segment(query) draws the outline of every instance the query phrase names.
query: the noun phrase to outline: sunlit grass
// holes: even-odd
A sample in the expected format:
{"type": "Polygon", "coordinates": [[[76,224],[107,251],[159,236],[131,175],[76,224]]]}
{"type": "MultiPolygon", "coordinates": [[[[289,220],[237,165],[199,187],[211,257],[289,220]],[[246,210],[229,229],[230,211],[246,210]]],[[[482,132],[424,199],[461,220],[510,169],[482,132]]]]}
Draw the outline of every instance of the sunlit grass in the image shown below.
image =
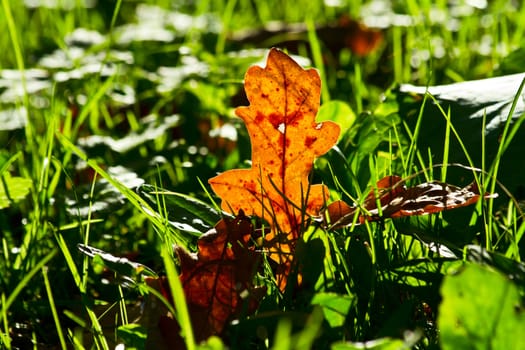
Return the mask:
{"type": "MultiPolygon", "coordinates": [[[[107,169],[121,164],[149,184],[162,180],[160,186],[211,204],[214,200],[201,183],[224,167],[226,160],[238,160],[240,168],[249,157],[247,133],[233,116],[234,100],[246,103],[237,92],[246,67],[263,59],[263,53],[230,55],[236,48],[230,37],[233,32],[261,27],[272,21],[306,24],[298,50],[311,58],[311,65],[319,70],[322,82],[322,103],[335,100],[344,101],[359,118],[339,144],[337,150],[319,162],[320,180],[331,184],[330,193],[360,205],[379,178],[397,172],[414,183],[436,179],[446,180],[449,173],[449,145],[457,140],[468,159],[467,167],[476,168],[453,122],[454,111],[440,110],[447,127],[440,162],[432,158],[432,150],[417,149],[421,121],[428,105],[439,104],[432,96],[424,94],[415,129],[392,118],[387,137],[367,154],[356,153],[355,133],[362,132],[364,142],[377,136],[378,124],[367,124],[368,118],[389,119],[388,107],[380,106],[382,94],[397,83],[432,85],[496,75],[499,63],[514,49],[520,47],[525,29],[525,5],[511,12],[506,1],[489,2],[486,9],[467,8],[471,15],[454,13],[447,1],[427,2],[408,1],[393,18],[414,21],[409,24],[386,25],[382,30],[385,40],[371,55],[360,58],[346,48],[333,53],[318,36],[314,27],[336,23],[341,15],[368,20],[362,1],[334,2],[303,0],[293,2],[233,0],[209,1],[180,4],[169,1],[142,1],[146,4],[191,15],[211,15],[222,24],[218,32],[195,27],[172,42],[136,41],[123,48],[116,35],[123,24],[140,22],[135,2],[120,1],[94,9],[77,5],[71,9],[38,7],[30,10],[21,2],[2,0],[0,15],[0,40],[0,80],[7,69],[21,72],[19,96],[15,102],[0,101],[0,107],[25,107],[28,113],[24,130],[1,130],[2,170],[32,180],[31,195],[0,212],[2,247],[0,258],[0,347],[13,348],[19,319],[35,325],[32,336],[38,342],[54,340],[63,348],[93,343],[99,349],[109,349],[116,336],[105,331],[92,304],[107,302],[118,303],[123,324],[133,323],[126,310],[142,296],[121,286],[106,287],[93,269],[91,259],[77,253],[76,243],[106,248],[116,256],[149,247],[142,258],[169,279],[175,308],[156,291],[143,285],[147,297],[159,298],[180,323],[187,348],[197,349],[171,244],[192,247],[196,236],[174,227],[168,220],[167,192],[159,192],[156,208],[107,169]],[[64,82],[52,80],[56,72],[76,69],[86,64],[76,56],[73,67],[60,67],[43,79],[52,81],[51,92],[33,90],[24,72],[41,64],[39,59],[61,48],[66,56],[75,53],[64,38],[79,27],[98,31],[107,42],[87,49],[82,55],[104,53],[97,72],[64,82]],[[78,145],[80,140],[92,135],[111,136],[115,140],[143,133],[146,114],[156,118],[151,127],[161,125],[164,115],[180,114],[181,126],[167,128],[154,140],[143,141],[127,155],[114,151],[109,143],[78,145]],[[174,89],[157,89],[164,79],[177,80],[183,69],[167,79],[156,70],[158,65],[180,67],[207,63],[209,69],[190,73],[174,89]],[[99,183],[106,182],[121,199],[106,211],[98,211],[99,183]],[[134,102],[126,105],[109,98],[116,86],[129,86],[138,93],[134,102]],[[209,137],[211,130],[226,125],[236,130],[236,141],[209,137]],[[87,216],[70,215],[71,198],[88,200],[87,216]],[[113,48],[132,56],[132,63],[112,62],[113,48]],[[117,68],[110,75],[103,75],[104,62],[117,68]],[[36,312],[32,309],[39,298],[46,301],[36,312]],[[69,307],[77,299],[82,313],[69,307]],[[57,285],[57,275],[69,277],[57,285]],[[185,64],[181,57],[199,59],[185,64]],[[43,324],[36,321],[43,313],[43,324]]],[[[386,221],[332,230],[309,228],[312,238],[320,238],[326,251],[324,275],[308,294],[323,290],[362,297],[366,290],[368,299],[347,317],[354,322],[348,335],[339,329],[328,336],[363,341],[374,335],[379,302],[391,291],[384,282],[398,283],[395,268],[411,268],[421,262],[441,261],[439,256],[429,248],[429,242],[442,242],[441,232],[453,224],[438,215],[418,221],[386,221]],[[365,276],[359,274],[360,268],[370,273],[365,276]]],[[[468,225],[483,227],[476,237],[488,251],[500,253],[515,262],[521,262],[525,229],[520,202],[511,200],[498,208],[492,199],[478,204],[468,225]]],[[[277,312],[306,315],[301,330],[286,316],[273,325],[275,333],[262,336],[260,348],[288,349],[312,347],[324,327],[319,308],[299,307],[288,294],[277,312]]],[[[495,161],[488,165],[483,152],[481,171],[464,171],[490,192],[504,194],[497,183],[500,159],[512,140],[518,139],[523,116],[505,124],[495,161]]],[[[524,86],[522,82],[508,116],[512,116],[524,86]]],[[[2,79],[1,94],[9,87],[2,79]]],[[[246,44],[258,48],[263,42],[246,44]]],[[[280,294],[269,290],[277,301],[280,294]]],[[[265,273],[272,271],[268,262],[265,273]]]]}

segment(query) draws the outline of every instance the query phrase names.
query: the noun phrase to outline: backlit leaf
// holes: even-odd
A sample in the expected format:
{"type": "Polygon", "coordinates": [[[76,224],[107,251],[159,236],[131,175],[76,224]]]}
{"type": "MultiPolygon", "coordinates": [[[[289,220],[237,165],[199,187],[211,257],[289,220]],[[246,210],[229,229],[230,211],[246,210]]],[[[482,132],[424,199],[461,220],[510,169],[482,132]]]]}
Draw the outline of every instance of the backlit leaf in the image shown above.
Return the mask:
{"type": "Polygon", "coordinates": [[[285,53],[273,48],[269,54],[266,68],[254,66],[248,70],[245,79],[245,90],[251,106],[237,108],[235,113],[245,121],[252,144],[252,165],[250,169],[238,169],[225,172],[209,180],[211,187],[222,200],[222,209],[233,213],[242,210],[247,214],[261,217],[269,222],[272,231],[266,238],[270,257],[283,267],[283,273],[277,276],[279,286],[282,290],[286,283],[286,276],[290,270],[295,243],[300,236],[301,228],[307,216],[316,216],[327,199],[328,191],[323,185],[310,185],[308,178],[315,158],[327,152],[337,141],[340,130],[338,125],[328,120],[318,124],[315,120],[320,98],[320,76],[314,69],[304,70],[285,53]]]}
{"type": "Polygon", "coordinates": [[[340,101],[329,101],[322,104],[320,108],[317,116],[317,120],[320,121],[329,120],[337,122],[340,126],[343,133],[347,131],[353,124],[356,119],[355,113],[347,103],[340,101]]]}
{"type": "Polygon", "coordinates": [[[16,202],[22,200],[30,192],[32,184],[32,180],[27,178],[6,176],[1,176],[0,181],[0,209],[4,208],[9,207],[12,202],[16,202]]]}
{"type": "Polygon", "coordinates": [[[355,297],[351,295],[342,295],[334,293],[320,292],[315,295],[312,299],[311,304],[321,306],[325,318],[328,323],[331,327],[339,327],[343,325],[354,301],[355,297]]]}

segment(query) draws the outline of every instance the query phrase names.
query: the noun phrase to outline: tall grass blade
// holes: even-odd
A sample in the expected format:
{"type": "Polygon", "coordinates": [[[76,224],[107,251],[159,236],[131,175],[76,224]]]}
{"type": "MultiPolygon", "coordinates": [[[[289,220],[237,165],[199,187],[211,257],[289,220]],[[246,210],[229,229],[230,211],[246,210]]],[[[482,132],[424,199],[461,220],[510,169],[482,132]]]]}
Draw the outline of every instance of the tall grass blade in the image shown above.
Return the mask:
{"type": "MultiPolygon", "coordinates": [[[[70,251],[63,237],[59,232],[55,232],[55,236],[59,247],[62,252],[65,259],[68,267],[74,280],[76,285],[83,297],[85,297],[86,290],[84,285],[82,281],[82,276],[80,275],[70,251]]],[[[109,346],[107,341],[103,333],[101,325],[97,317],[91,308],[87,305],[83,305],[89,318],[91,322],[91,326],[94,334],[94,338],[97,348],[105,350],[109,350],[109,346]]]]}
{"type": "Polygon", "coordinates": [[[55,248],[47,254],[34,266],[27,273],[17,285],[10,293],[6,300],[2,305],[0,313],[1,314],[7,313],[7,311],[18,296],[22,291],[23,289],[27,287],[29,283],[36,273],[38,273],[42,267],[46,265],[59,251],[55,248]]]}
{"type": "Polygon", "coordinates": [[[176,306],[176,318],[181,328],[185,343],[188,350],[194,350],[196,347],[195,340],[193,332],[185,295],[182,284],[180,280],[172,257],[168,250],[167,244],[163,244],[162,249],[162,257],[166,271],[168,281],[173,298],[173,302],[176,306]]]}
{"type": "Polygon", "coordinates": [[[443,148],[443,160],[442,162],[443,166],[441,169],[441,180],[442,182],[446,182],[449,155],[450,145],[450,136],[451,124],[450,107],[447,112],[445,135],[445,136],[443,148]]]}
{"type": "Polygon", "coordinates": [[[323,54],[322,55],[321,45],[317,36],[315,27],[315,23],[312,18],[308,15],[306,22],[308,33],[308,39],[312,52],[315,67],[318,69],[321,81],[321,99],[323,103],[330,101],[330,93],[328,89],[328,84],[326,74],[324,67],[323,54]]]}
{"type": "Polygon", "coordinates": [[[55,326],[59,340],[61,349],[66,350],[67,346],[65,340],[62,330],[62,328],[56,307],[51,287],[48,276],[48,269],[45,265],[42,269],[42,273],[44,280],[45,287],[54,322],[55,322],[55,326]]]}
{"type": "MultiPolygon", "coordinates": [[[[2,311],[0,315],[2,318],[3,330],[0,334],[0,345],[4,346],[7,350],[11,350],[11,338],[9,334],[8,312],[8,310],[3,308],[2,307],[2,311]]],[[[5,305],[6,301],[6,297],[4,293],[2,291],[0,301],[1,301],[1,305],[5,305]]]]}

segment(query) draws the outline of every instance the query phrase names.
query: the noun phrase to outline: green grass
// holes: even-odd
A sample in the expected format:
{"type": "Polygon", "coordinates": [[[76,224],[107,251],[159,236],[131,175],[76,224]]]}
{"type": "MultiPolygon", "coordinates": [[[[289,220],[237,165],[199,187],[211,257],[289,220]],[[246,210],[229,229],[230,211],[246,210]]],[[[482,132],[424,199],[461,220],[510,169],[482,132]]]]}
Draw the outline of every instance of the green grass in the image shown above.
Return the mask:
{"type": "MultiPolygon", "coordinates": [[[[149,318],[169,310],[179,324],[187,349],[243,348],[247,342],[257,349],[357,348],[361,346],[423,349],[454,348],[454,322],[465,324],[465,332],[481,329],[472,310],[483,299],[463,300],[452,292],[455,282],[469,294],[490,295],[490,286],[470,286],[468,282],[484,278],[496,280],[522,298],[525,290],[523,196],[512,185],[506,193],[508,163],[522,164],[512,148],[523,139],[523,115],[503,124],[497,143],[481,130],[494,115],[488,110],[479,128],[481,146],[473,149],[461,120],[464,100],[450,106],[430,94],[416,98],[399,92],[396,84],[405,83],[428,86],[472,80],[510,73],[512,51],[519,58],[525,30],[525,5],[514,9],[505,1],[489,2],[485,8],[447,6],[447,1],[396,3],[382,33],[384,39],[374,52],[361,57],[347,49],[343,36],[329,46],[318,27],[336,23],[342,14],[358,19],[367,2],[343,0],[337,8],[320,1],[300,0],[292,2],[239,0],[187,2],[100,2],[92,9],[75,0],[71,9],[38,7],[30,10],[21,2],[2,0],[0,19],[0,87],[0,239],[0,348],[83,348],[109,349],[124,341],[130,348],[158,347],[161,338],[143,337],[160,332],[149,318]],[[223,338],[212,337],[203,344],[197,343],[173,254],[173,243],[195,252],[197,236],[211,228],[221,217],[206,181],[223,170],[246,167],[250,158],[248,134],[232,109],[247,102],[241,93],[243,76],[250,65],[261,62],[270,45],[277,45],[308,58],[322,78],[322,103],[343,102],[344,108],[334,107],[331,118],[347,125],[336,148],[317,160],[312,182],[327,184],[332,198],[361,204],[377,179],[399,173],[412,185],[435,179],[465,185],[474,179],[489,192],[499,192],[500,198],[481,201],[475,206],[428,216],[384,220],[332,230],[313,224],[306,228],[296,260],[308,267],[303,278],[311,283],[297,290],[280,293],[274,285],[268,260],[255,280],[269,288],[255,316],[244,315],[227,327],[223,338]],[[273,21],[305,24],[298,43],[279,44],[286,32],[266,40],[235,42],[232,33],[259,28],[273,21]],[[115,264],[80,253],[78,244],[93,246],[118,257],[123,256],[140,265],[115,264]],[[148,285],[142,265],[168,277],[172,299],[148,285]],[[431,114],[445,125],[436,148],[423,148],[431,114]],[[94,31],[92,43],[71,43],[70,34],[79,27],[94,31]],[[472,278],[461,284],[454,276],[462,271],[472,278]],[[455,165],[457,154],[464,156],[463,168],[455,165]],[[20,120],[24,126],[11,127],[13,120],[20,120]],[[148,305],[140,315],[138,303],[148,305]],[[455,305],[466,305],[453,313],[455,305]]],[[[477,334],[486,348],[513,340],[515,335],[477,334]]],[[[486,309],[509,309],[503,298],[486,298],[486,309]]],[[[524,323],[519,312],[505,325],[518,335],[524,323]]],[[[516,90],[506,119],[518,109],[524,82],[516,90]]],[[[369,9],[362,17],[363,22],[375,20],[369,9]]]]}

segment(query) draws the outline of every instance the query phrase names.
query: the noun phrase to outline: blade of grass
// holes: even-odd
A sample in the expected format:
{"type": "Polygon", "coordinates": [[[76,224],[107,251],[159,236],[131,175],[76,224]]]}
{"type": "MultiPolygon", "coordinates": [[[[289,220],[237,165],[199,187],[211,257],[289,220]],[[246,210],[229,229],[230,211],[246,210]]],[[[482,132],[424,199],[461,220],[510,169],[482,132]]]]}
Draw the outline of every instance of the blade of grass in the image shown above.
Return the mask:
{"type": "MultiPolygon", "coordinates": [[[[7,24],[8,32],[11,42],[12,48],[14,52],[17,68],[20,74],[23,93],[22,103],[30,116],[30,108],[29,97],[27,91],[27,85],[25,71],[25,66],[23,54],[23,50],[19,36],[19,32],[16,25],[11,9],[11,3],[7,0],[2,0],[2,6],[4,13],[4,17],[7,24]]],[[[37,235],[37,230],[38,224],[31,225],[31,232],[24,235],[23,242],[20,246],[20,253],[17,257],[14,264],[14,268],[20,268],[24,261],[26,263],[26,256],[32,241],[36,241],[37,235]]],[[[25,134],[25,141],[30,154],[34,155],[32,160],[35,164],[34,168],[39,169],[36,165],[37,160],[38,150],[35,144],[35,140],[33,126],[31,122],[27,122],[24,128],[25,134]]],[[[38,191],[31,191],[34,207],[33,212],[36,218],[35,222],[39,220],[41,214],[38,197],[38,191]]],[[[27,167],[22,167],[22,173],[27,172],[27,167]]],[[[24,174],[28,177],[31,177],[30,174],[24,174]]],[[[33,189],[35,184],[33,181],[33,189]]]]}
{"type": "MultiPolygon", "coordinates": [[[[486,112],[484,112],[482,117],[481,134],[481,184],[485,184],[486,180],[487,172],[485,171],[486,167],[486,133],[484,132],[486,125],[486,112]]],[[[481,199],[476,206],[477,210],[473,211],[469,224],[471,226],[475,225],[479,218],[479,211],[482,210],[484,198],[482,196],[481,199]]],[[[483,215],[483,221],[485,236],[486,242],[491,231],[488,226],[486,215],[483,215]]],[[[479,182],[477,178],[475,180],[479,187],[479,182]]]]}
{"type": "MultiPolygon", "coordinates": [[[[450,114],[444,112],[444,111],[441,105],[434,96],[428,93],[427,93],[433,101],[443,117],[447,120],[447,124],[450,124],[450,129],[458,142],[461,148],[461,149],[467,160],[469,167],[473,169],[477,169],[476,168],[473,161],[465,145],[456,129],[451,121],[451,117],[450,114]]],[[[473,172],[475,176],[475,172],[473,171],[473,172]]]]}
{"type": "Polygon", "coordinates": [[[82,329],[77,327],[73,331],[70,329],[68,329],[68,335],[71,342],[74,346],[74,350],[83,350],[86,348],[82,345],[83,343],[83,336],[82,329]]]}
{"type": "Polygon", "coordinates": [[[308,35],[308,39],[312,53],[314,64],[319,73],[321,81],[321,99],[323,103],[330,101],[330,93],[328,88],[328,84],[326,76],[320,43],[316,33],[315,24],[311,16],[308,16],[306,20],[307,29],[308,35]]]}
{"type": "MultiPolygon", "coordinates": [[[[10,0],[2,0],[2,4],[4,11],[4,15],[7,25],[9,34],[11,41],[12,46],[15,56],[17,67],[21,75],[21,79],[24,93],[24,104],[26,108],[29,106],[29,102],[27,94],[26,84],[25,69],[25,65],[22,52],[22,48],[20,43],[19,36],[12,13],[10,4],[10,0]]],[[[31,145],[32,140],[26,140],[31,145]]]]}
{"type": "Polygon", "coordinates": [[[96,92],[92,96],[88,96],[88,102],[80,112],[77,118],[76,118],[72,133],[71,132],[72,138],[76,138],[77,135],[85,120],[93,110],[97,108],[100,101],[104,95],[111,87],[117,75],[115,74],[109,77],[101,86],[97,87],[96,92]]]}
{"type": "Polygon", "coordinates": [[[361,64],[358,60],[354,64],[354,85],[353,83],[354,91],[354,97],[356,101],[356,112],[358,113],[362,113],[363,111],[363,95],[361,90],[364,85],[363,81],[361,64]]]}
{"type": "Polygon", "coordinates": [[[69,310],[65,310],[64,309],[63,314],[80,327],[83,328],[87,328],[88,326],[87,322],[85,320],[69,310]]]}
{"type": "Polygon", "coordinates": [[[291,340],[292,340],[292,324],[289,318],[284,318],[279,321],[274,338],[274,345],[271,350],[288,350],[293,348],[291,340]]]}
{"type": "Polygon", "coordinates": [[[403,82],[404,77],[403,76],[403,52],[402,27],[398,26],[392,26],[392,32],[393,56],[393,60],[394,82],[399,84],[403,82]]]}
{"type": "Polygon", "coordinates": [[[337,243],[334,236],[330,231],[324,230],[325,235],[329,242],[332,250],[338,263],[341,268],[337,269],[336,273],[345,281],[344,286],[346,291],[348,295],[352,295],[353,283],[351,276],[350,268],[349,268],[347,260],[343,252],[337,243]]]}
{"type": "MultiPolygon", "coordinates": [[[[382,217],[382,207],[380,201],[380,197],[378,194],[378,189],[375,184],[379,181],[378,176],[376,169],[376,164],[375,160],[372,155],[369,158],[369,166],[374,194],[378,211],[378,215],[382,217]]],[[[371,256],[371,262],[374,269],[377,262],[377,257],[376,253],[377,253],[374,234],[369,225],[367,220],[365,220],[365,226],[367,230],[369,237],[370,248],[371,256]]]]}
{"type": "Polygon", "coordinates": [[[43,257],[36,265],[32,267],[32,269],[28,271],[22,279],[17,285],[10,293],[6,301],[2,303],[2,308],[0,314],[8,313],[6,312],[10,307],[14,301],[22,291],[29,283],[35,274],[46,264],[58,253],[58,250],[55,248],[43,257]]]}
{"type": "Polygon", "coordinates": [[[11,156],[9,159],[4,162],[0,168],[0,176],[9,169],[12,164],[23,154],[21,153],[23,152],[19,151],[18,152],[11,156]]]}
{"type": "Polygon", "coordinates": [[[127,311],[126,304],[126,300],[123,291],[122,287],[119,283],[118,287],[119,299],[119,312],[121,319],[122,325],[126,325],[129,324],[128,316],[127,311]]]}
{"type": "Polygon", "coordinates": [[[222,13],[222,21],[223,27],[221,31],[218,36],[215,50],[217,55],[222,55],[224,52],[225,44],[232,19],[237,2],[237,0],[228,0],[224,9],[222,13]]]}
{"type": "MultiPolygon", "coordinates": [[[[62,252],[68,267],[74,280],[75,284],[81,293],[84,298],[85,296],[86,290],[84,285],[82,281],[83,279],[79,273],[73,258],[69,249],[63,237],[59,232],[55,231],[55,237],[57,241],[59,247],[62,252]]],[[[97,346],[97,348],[101,348],[105,350],[109,350],[109,346],[107,341],[102,331],[101,325],[97,317],[91,308],[87,305],[83,305],[89,318],[91,322],[91,327],[94,333],[94,340],[97,346]]]]}
{"type": "MultiPolygon", "coordinates": [[[[9,324],[7,314],[7,309],[2,308],[1,312],[3,327],[3,332],[0,332],[0,345],[4,346],[7,350],[11,350],[11,339],[9,335],[9,324]]],[[[1,305],[5,305],[6,303],[6,297],[4,293],[2,291],[1,296],[1,305]]]]}
{"type": "MultiPolygon", "coordinates": [[[[507,248],[507,251],[505,255],[510,258],[511,256],[514,260],[518,261],[522,261],[520,254],[519,248],[519,244],[521,240],[525,234],[525,222],[521,220],[521,222],[518,229],[514,231],[514,240],[511,245],[507,248]]],[[[518,215],[514,215],[514,219],[516,220],[518,215]]],[[[516,226],[519,224],[515,221],[514,225],[516,226]]]]}
{"type": "MultiPolygon", "coordinates": [[[[417,148],[415,144],[413,150],[410,145],[407,154],[402,158],[404,159],[403,163],[403,168],[406,174],[405,177],[410,177],[412,172],[417,169],[413,162],[414,156],[410,157],[412,151],[417,159],[420,165],[421,171],[424,175],[424,176],[427,181],[432,178],[432,169],[427,169],[425,162],[421,153],[417,148]]],[[[407,135],[411,141],[411,145],[417,141],[416,139],[410,130],[406,122],[402,122],[404,127],[407,135]]],[[[429,148],[428,150],[427,150],[429,154],[428,159],[431,159],[431,151],[429,148]]]]}
{"type": "Polygon", "coordinates": [[[448,163],[450,144],[450,134],[451,124],[450,107],[447,111],[446,126],[445,132],[445,136],[443,148],[443,158],[442,162],[443,166],[441,169],[441,180],[442,182],[446,182],[448,163]]]}
{"type": "Polygon", "coordinates": [[[188,350],[194,350],[196,347],[195,340],[193,332],[185,295],[182,284],[180,281],[172,256],[170,254],[167,246],[163,244],[161,253],[165,268],[168,281],[172,295],[173,302],[176,306],[175,310],[176,312],[176,318],[180,327],[188,350]]]}
{"type": "Polygon", "coordinates": [[[419,136],[419,131],[421,127],[423,117],[426,104],[429,94],[425,92],[423,99],[419,112],[413,134],[410,131],[407,125],[405,123],[405,128],[409,133],[411,141],[407,154],[406,159],[406,163],[402,164],[404,169],[410,169],[412,164],[414,163],[414,157],[416,152],[417,144],[417,140],[419,136]]]}
{"type": "Polygon", "coordinates": [[[294,343],[294,349],[310,349],[314,347],[313,345],[315,340],[318,336],[322,328],[322,324],[324,320],[322,308],[316,307],[309,316],[303,329],[296,335],[292,339],[292,343],[294,343]]]}
{"type": "MultiPolygon", "coordinates": [[[[489,192],[494,193],[496,186],[500,162],[504,153],[518,129],[523,119],[513,127],[509,135],[509,131],[515,110],[516,106],[522,95],[523,90],[525,86],[525,79],[523,79],[519,86],[519,87],[514,98],[505,123],[500,139],[501,140],[494,160],[489,170],[489,175],[491,179],[489,186],[489,192]]],[[[488,226],[489,230],[487,234],[487,244],[489,244],[489,240],[491,236],[491,231],[493,218],[491,214],[488,217],[488,226]]],[[[494,200],[489,198],[488,205],[488,210],[489,214],[493,212],[494,204],[494,200]]],[[[493,248],[491,245],[486,247],[488,250],[493,248]]]]}
{"type": "Polygon", "coordinates": [[[67,347],[63,333],[62,328],[55,304],[53,295],[50,283],[48,277],[48,269],[45,265],[42,268],[42,274],[44,281],[46,292],[48,296],[48,299],[56,329],[60,344],[60,346],[63,350],[67,350],[67,347]]]}
{"type": "MultiPolygon", "coordinates": [[[[81,226],[81,229],[85,227],[85,229],[83,232],[84,235],[83,244],[87,246],[89,243],[90,230],[91,224],[92,206],[92,202],[91,198],[94,198],[94,194],[97,175],[96,177],[96,173],[93,177],[92,184],[90,192],[90,197],[88,211],[88,215],[85,226],[81,226]]],[[[87,288],[88,279],[88,275],[89,259],[87,255],[83,255],[83,262],[82,271],[83,279],[82,281],[83,289],[87,288]]]]}

